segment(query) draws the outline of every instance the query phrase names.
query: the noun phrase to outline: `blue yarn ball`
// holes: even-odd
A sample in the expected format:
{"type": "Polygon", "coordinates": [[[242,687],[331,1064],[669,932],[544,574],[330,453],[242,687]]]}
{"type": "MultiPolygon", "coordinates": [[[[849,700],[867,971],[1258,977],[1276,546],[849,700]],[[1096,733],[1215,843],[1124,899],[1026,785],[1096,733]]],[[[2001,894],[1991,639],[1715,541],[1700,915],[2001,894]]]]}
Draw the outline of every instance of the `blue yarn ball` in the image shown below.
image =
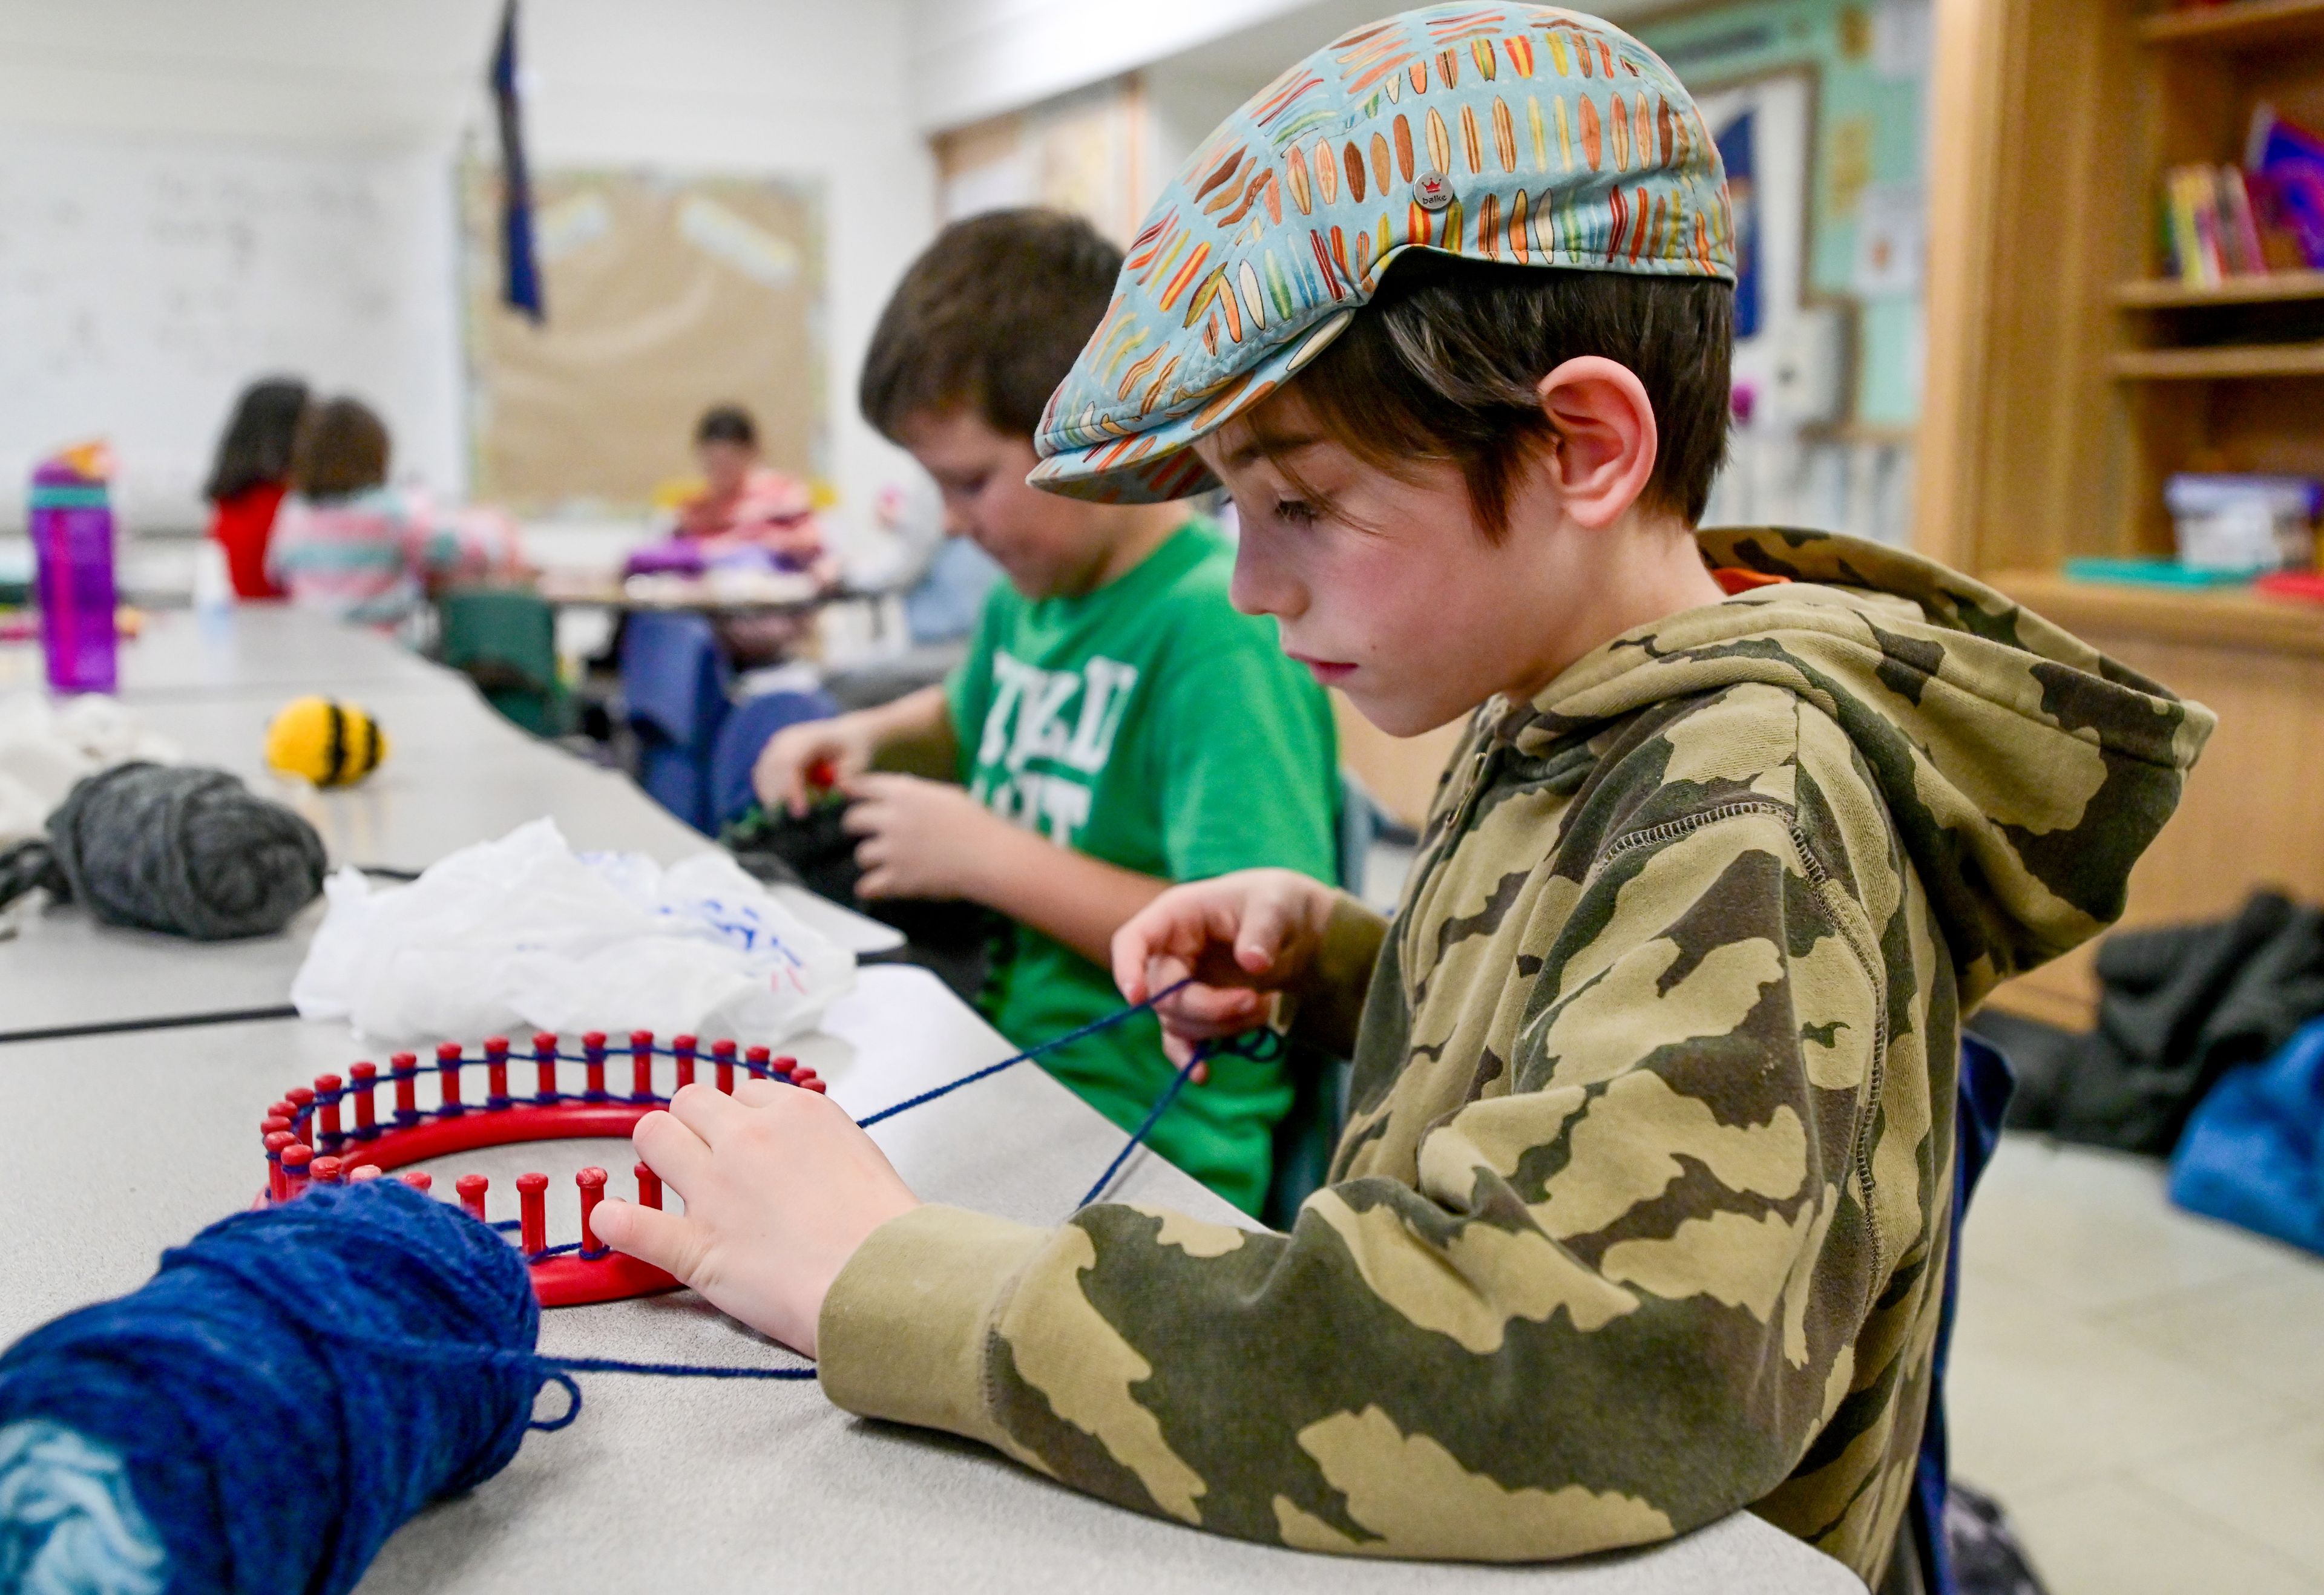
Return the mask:
{"type": "Polygon", "coordinates": [[[540,1314],[524,1260],[492,1229],[394,1180],[315,1189],[286,1205],[235,1214],[163,1256],[158,1275],[134,1294],[76,1311],[33,1332],[0,1357],[0,1429],[60,1427],[118,1457],[137,1507],[165,1552],[170,1595],[332,1595],[353,1589],[389,1535],[432,1500],[466,1491],[501,1471],[517,1453],[541,1383],[558,1375],[533,1356],[540,1314]]]}

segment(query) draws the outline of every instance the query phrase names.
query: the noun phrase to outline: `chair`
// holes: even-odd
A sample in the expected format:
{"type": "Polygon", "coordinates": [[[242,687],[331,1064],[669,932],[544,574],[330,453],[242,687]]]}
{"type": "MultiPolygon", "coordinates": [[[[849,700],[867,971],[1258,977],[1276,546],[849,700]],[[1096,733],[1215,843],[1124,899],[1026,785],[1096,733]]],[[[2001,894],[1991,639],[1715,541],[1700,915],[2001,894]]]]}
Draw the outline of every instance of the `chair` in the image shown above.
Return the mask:
{"type": "Polygon", "coordinates": [[[759,752],[772,736],[791,724],[836,716],[841,707],[826,692],[819,691],[776,691],[750,699],[728,715],[714,742],[709,762],[710,828],[715,832],[742,817],[757,801],[751,778],[759,752]]]}
{"type": "Polygon", "coordinates": [[[731,676],[708,619],[694,613],[633,613],[626,618],[619,650],[624,716],[638,740],[638,781],[650,796],[686,824],[707,833],[712,827],[710,763],[716,739],[731,708],[727,694],[731,676]]]}
{"type": "Polygon", "coordinates": [[[443,594],[436,601],[439,631],[437,652],[442,662],[467,676],[492,706],[512,723],[538,736],[555,737],[568,729],[568,700],[558,673],[553,607],[537,595],[520,588],[462,588],[443,594]]]}

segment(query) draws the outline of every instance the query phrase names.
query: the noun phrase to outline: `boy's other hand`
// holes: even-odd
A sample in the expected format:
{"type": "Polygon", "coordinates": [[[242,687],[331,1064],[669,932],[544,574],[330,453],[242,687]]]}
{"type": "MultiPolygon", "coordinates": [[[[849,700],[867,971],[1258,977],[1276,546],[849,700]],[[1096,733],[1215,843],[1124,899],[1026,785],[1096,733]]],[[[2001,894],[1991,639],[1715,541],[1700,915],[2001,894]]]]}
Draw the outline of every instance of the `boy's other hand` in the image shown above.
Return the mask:
{"type": "Polygon", "coordinates": [[[1127,1000],[1138,1002],[1185,979],[1194,982],[1157,1003],[1168,1056],[1183,1065],[1198,1042],[1242,1033],[1267,1020],[1269,993],[1296,984],[1311,967],[1334,903],[1334,893],[1313,879],[1285,869],[1247,870],[1171,889],[1127,922],[1112,939],[1113,976],[1127,1000]]]}
{"type": "Polygon", "coordinates": [[[770,808],[779,806],[795,818],[804,816],[813,798],[816,779],[826,772],[816,768],[827,764],[829,776],[841,782],[867,770],[877,750],[870,729],[859,715],[851,715],[788,725],[768,741],[753,764],[752,785],[761,803],[770,808]]]}
{"type": "Polygon", "coordinates": [[[853,800],[842,822],[846,831],[861,838],[854,857],[863,872],[855,888],[860,898],[976,899],[978,874],[1010,840],[1025,834],[984,807],[960,786],[899,774],[868,774],[842,779],[841,788],[853,800]]]}
{"type": "Polygon", "coordinates": [[[920,1204],[880,1149],[840,1107],[816,1093],[763,1080],[741,1082],[732,1098],[699,1083],[680,1089],[668,1111],[646,1114],[632,1133],[638,1154],[686,1203],[683,1213],[607,1199],[594,1211],[592,1226],[604,1244],[667,1270],[729,1315],[810,1356],[816,1355],[817,1322],[825,1297],[844,1266],[874,1229],[920,1204]]]}

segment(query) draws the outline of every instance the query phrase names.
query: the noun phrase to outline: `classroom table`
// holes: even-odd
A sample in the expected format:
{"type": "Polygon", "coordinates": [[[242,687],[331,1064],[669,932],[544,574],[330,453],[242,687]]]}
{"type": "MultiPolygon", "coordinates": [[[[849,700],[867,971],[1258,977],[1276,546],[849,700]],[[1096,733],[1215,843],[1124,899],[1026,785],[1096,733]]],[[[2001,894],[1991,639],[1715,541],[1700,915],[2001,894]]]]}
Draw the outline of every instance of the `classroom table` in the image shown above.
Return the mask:
{"type": "MultiPolygon", "coordinates": [[[[849,1417],[812,1387],[583,1375],[586,1409],[570,1429],[530,1436],[512,1468],[466,1498],[431,1508],[392,1540],[363,1588],[369,1595],[442,1592],[826,1590],[1265,1590],[1353,1594],[1535,1590],[1572,1595],[1687,1591],[1802,1595],[1863,1590],[1844,1569],[1746,1513],[1653,1550],[1554,1567],[1513,1569],[1350,1561],[1242,1544],[1085,1498],[966,1442],[849,1417]]],[[[339,1025],[293,1022],[0,1046],[0,1344],[64,1310],[142,1284],[160,1249],[249,1200],[263,1179],[255,1115],[284,1088],[364,1056],[339,1025]]],[[[883,1124],[873,1133],[921,1194],[1038,1223],[1061,1219],[1121,1145],[1121,1134],[1036,1068],[1025,1065],[883,1124]]],[[[834,1099],[860,1115],[1002,1056],[1010,1047],[924,971],[872,965],[826,1018],[824,1033],[786,1046],[828,1079],[834,1099]]],[[[540,1342],[548,1354],[715,1364],[779,1365],[797,1360],[685,1295],[548,1313],[540,1342]]],[[[562,1142],[463,1155],[434,1165],[440,1190],[453,1173],[478,1169],[493,1177],[493,1216],[508,1216],[512,1175],[535,1167],[551,1174],[551,1242],[572,1239],[578,1222],[568,1175],[588,1161],[623,1170],[627,1155],[601,1142],[562,1142]]],[[[1157,1157],[1138,1154],[1110,1194],[1231,1221],[1231,1209],[1157,1157]]]]}
{"type": "MultiPolygon", "coordinates": [[[[530,1436],[511,1469],[466,1498],[431,1509],[392,1540],[363,1589],[382,1595],[410,1591],[863,1589],[1211,1590],[1222,1585],[1323,1592],[1549,1590],[1566,1594],[1863,1590],[1844,1568],[1741,1512],[1665,1547],[1556,1567],[1509,1569],[1353,1562],[1239,1544],[1087,1499],[964,1441],[850,1418],[809,1386],[585,1376],[585,1415],[569,1429],[530,1436]]],[[[161,1249],[249,1200],[263,1179],[256,1120],[283,1089],[375,1053],[341,1025],[281,1019],[0,1044],[0,1343],[65,1310],[140,1285],[161,1249]]],[[[399,749],[374,779],[350,792],[295,794],[338,860],[417,865],[549,811],[578,845],[632,848],[669,861],[705,844],[621,779],[521,736],[445,671],[287,612],[260,612],[238,645],[190,674],[190,690],[130,698],[146,722],[199,757],[259,779],[255,733],[277,696],[327,681],[389,719],[399,749]],[[312,652],[305,680],[284,679],[299,650],[312,652]]],[[[0,1029],[103,1015],[130,1019],[281,1001],[319,908],[279,936],[212,945],[92,926],[74,909],[54,909],[0,952],[0,1029]]],[[[920,1194],[1039,1223],[1061,1219],[1121,1145],[1121,1134],[1036,1067],[1026,1065],[882,1125],[875,1135],[920,1194]]],[[[860,1115],[1009,1054],[1010,1046],[925,971],[868,965],[816,1034],[785,1045],[828,1079],[834,1099],[860,1115]]],[[[540,1342],[549,1354],[706,1363],[782,1363],[790,1356],[686,1294],[548,1314],[540,1342]]],[[[552,1175],[551,1242],[577,1232],[569,1175],[588,1161],[626,1169],[622,1148],[563,1141],[461,1156],[438,1171],[488,1173],[503,1217],[514,1174],[536,1166],[552,1175]]],[[[1139,1152],[1109,1194],[1231,1221],[1231,1209],[1156,1156],[1139,1152]]],[[[823,904],[825,924],[861,941],[869,921],[823,904]]],[[[166,628],[158,633],[185,660],[197,650],[166,628]]]]}
{"type": "MultiPolygon", "coordinates": [[[[382,632],[347,625],[283,603],[243,604],[208,618],[188,609],[150,612],[138,636],[122,639],[119,650],[119,696],[131,705],[238,696],[275,696],[284,699],[303,693],[345,693],[356,696],[384,686],[425,684],[435,668],[382,632]]],[[[0,693],[44,685],[42,653],[37,641],[0,645],[0,693]]]]}
{"type": "MultiPolygon", "coordinates": [[[[276,659],[260,651],[251,678],[218,672],[198,696],[127,700],[143,724],[177,742],[188,761],[226,769],[314,824],[334,868],[350,864],[419,871],[460,847],[498,837],[530,820],[551,816],[576,849],[641,852],[667,864],[713,844],[653,803],[622,775],[591,764],[507,724],[458,675],[408,655],[393,672],[377,668],[369,632],[273,624],[290,611],[263,612],[262,637],[289,635],[317,651],[325,673],[377,671],[378,681],[345,690],[379,718],[390,738],[390,755],[376,772],[355,787],[323,791],[272,773],[263,761],[264,730],[285,691],[268,683],[276,659]]],[[[53,906],[32,917],[17,938],[0,943],[0,1037],[63,1027],[143,1022],[171,1017],[281,1006],[325,908],[318,900],[277,936],[213,945],[97,923],[74,905],[53,906]]],[[[902,941],[890,928],[794,888],[776,888],[775,896],[816,928],[858,953],[890,950],[902,941]]]]}

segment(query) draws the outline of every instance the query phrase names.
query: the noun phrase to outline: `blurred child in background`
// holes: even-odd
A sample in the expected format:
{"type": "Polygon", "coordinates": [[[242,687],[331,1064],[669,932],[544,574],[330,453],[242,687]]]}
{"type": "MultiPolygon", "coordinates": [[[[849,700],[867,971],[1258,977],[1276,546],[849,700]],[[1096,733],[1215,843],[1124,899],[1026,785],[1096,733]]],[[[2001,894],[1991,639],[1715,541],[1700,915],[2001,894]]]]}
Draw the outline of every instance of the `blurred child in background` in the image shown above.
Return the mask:
{"type": "Polygon", "coordinates": [[[292,377],[262,379],[244,388],[219,444],[204,494],[214,507],[209,536],[223,549],[235,594],[243,600],[281,597],[282,594],[267,575],[267,549],[279,509],[288,488],[294,442],[308,401],[308,385],[292,377]]]}
{"type": "Polygon", "coordinates": [[[310,406],[299,430],[291,465],[291,489],[278,519],[267,561],[269,572],[294,602],[348,620],[390,627],[405,618],[434,584],[454,579],[478,579],[516,567],[516,528],[504,515],[486,510],[439,511],[420,493],[387,484],[392,444],[385,424],[363,402],[344,395],[310,406]]]}
{"type": "Polygon", "coordinates": [[[680,510],[677,535],[725,548],[747,546],[766,550],[781,568],[812,574],[826,583],[836,579],[837,564],[828,551],[807,483],[762,464],[754,419],[739,405],[721,404],[707,410],[696,428],[695,447],[706,488],[680,510]]]}

